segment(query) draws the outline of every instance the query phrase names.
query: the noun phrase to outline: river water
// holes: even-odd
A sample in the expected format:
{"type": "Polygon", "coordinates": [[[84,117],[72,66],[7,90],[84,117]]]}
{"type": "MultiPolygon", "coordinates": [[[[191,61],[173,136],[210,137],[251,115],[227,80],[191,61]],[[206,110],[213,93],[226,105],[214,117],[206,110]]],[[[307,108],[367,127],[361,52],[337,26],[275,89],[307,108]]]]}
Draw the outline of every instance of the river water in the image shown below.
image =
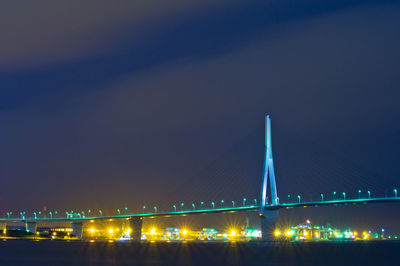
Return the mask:
{"type": "Polygon", "coordinates": [[[237,242],[217,243],[201,243],[189,242],[185,243],[147,242],[140,243],[113,241],[115,242],[101,241],[91,242],[87,241],[35,240],[0,240],[0,265],[126,265],[256,265],[400,265],[400,241],[336,242],[290,243],[264,243],[260,242],[248,243],[237,242]]]}

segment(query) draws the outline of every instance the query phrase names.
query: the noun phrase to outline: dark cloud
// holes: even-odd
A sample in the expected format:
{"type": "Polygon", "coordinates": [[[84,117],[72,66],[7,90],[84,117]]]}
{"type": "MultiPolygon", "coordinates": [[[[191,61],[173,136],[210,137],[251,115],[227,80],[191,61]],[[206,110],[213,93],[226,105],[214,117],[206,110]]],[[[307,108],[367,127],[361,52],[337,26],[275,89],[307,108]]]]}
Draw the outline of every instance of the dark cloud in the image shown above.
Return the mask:
{"type": "Polygon", "coordinates": [[[79,58],[85,58],[100,54],[106,50],[114,43],[121,40],[121,36],[115,33],[129,24],[129,34],[137,36],[143,35],[143,31],[150,30],[149,25],[153,21],[181,15],[186,12],[193,12],[197,9],[216,7],[228,1],[223,0],[218,2],[206,0],[202,1],[186,1],[172,0],[167,2],[154,0],[142,1],[116,1],[112,3],[104,0],[75,1],[75,0],[56,3],[50,0],[33,1],[3,1],[0,13],[0,34],[2,38],[0,49],[0,67],[10,69],[32,67],[40,65],[75,60],[79,58]]]}
{"type": "MultiPolygon", "coordinates": [[[[313,0],[305,3],[283,3],[279,1],[271,1],[254,3],[246,1],[228,5],[220,5],[212,10],[202,9],[196,12],[188,12],[176,17],[162,17],[149,22],[138,28],[135,23],[125,25],[113,30],[113,37],[104,33],[105,43],[94,37],[94,42],[100,46],[91,46],[91,50],[96,54],[86,52],[87,56],[81,56],[77,59],[63,63],[54,64],[16,72],[3,67],[3,74],[0,80],[4,85],[0,95],[0,110],[4,110],[17,107],[41,97],[45,94],[61,95],[67,100],[71,99],[70,95],[80,95],[123,75],[132,74],[167,63],[183,60],[195,61],[225,53],[233,48],[241,46],[258,38],[278,25],[326,14],[367,3],[359,0],[345,1],[328,1],[322,2],[313,0]],[[112,38],[114,45],[106,42],[112,38]],[[31,84],[35,84],[35,89],[31,89],[31,84]],[[108,47],[106,52],[103,47],[108,47]]],[[[80,37],[80,28],[73,28],[71,32],[79,35],[70,37],[69,40],[79,43],[88,39],[93,40],[85,33],[81,33],[89,38],[80,37]]],[[[51,42],[50,46],[57,49],[57,54],[63,54],[58,49],[72,48],[74,46],[62,40],[63,45],[58,45],[51,42]]],[[[43,49],[49,56],[52,49],[44,45],[43,49]]],[[[13,48],[5,50],[7,54],[12,54],[13,48]]],[[[46,40],[40,40],[38,44],[47,44],[46,40]]],[[[63,25],[71,24],[62,19],[63,25]]],[[[82,25],[98,25],[93,22],[82,25]]],[[[71,57],[71,53],[67,53],[66,57],[71,57]]],[[[51,32],[44,36],[52,36],[51,32]]],[[[95,29],[90,34],[97,33],[95,29]]],[[[38,42],[37,37],[32,38],[38,42]]]]}

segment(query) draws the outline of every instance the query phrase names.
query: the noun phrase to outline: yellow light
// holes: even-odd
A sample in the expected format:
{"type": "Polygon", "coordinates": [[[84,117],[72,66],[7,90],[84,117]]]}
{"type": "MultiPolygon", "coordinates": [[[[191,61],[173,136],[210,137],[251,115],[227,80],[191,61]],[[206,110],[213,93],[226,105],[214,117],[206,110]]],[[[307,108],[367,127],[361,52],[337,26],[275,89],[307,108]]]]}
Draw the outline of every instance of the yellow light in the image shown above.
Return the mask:
{"type": "Polygon", "coordinates": [[[293,233],[293,231],[289,230],[288,231],[287,230],[285,234],[288,236],[291,236],[293,233]]]}
{"type": "Polygon", "coordinates": [[[131,229],[128,229],[127,232],[127,234],[130,234],[131,233],[131,229]]]}
{"type": "Polygon", "coordinates": [[[183,235],[186,235],[187,233],[186,229],[185,231],[184,229],[182,232],[183,235]]]}
{"type": "Polygon", "coordinates": [[[354,234],[352,235],[357,236],[358,233],[356,231],[352,233],[354,234]]]}
{"type": "Polygon", "coordinates": [[[150,232],[151,235],[154,235],[156,233],[156,229],[154,228],[152,228],[150,232]]]}
{"type": "Polygon", "coordinates": [[[92,228],[88,231],[90,231],[90,233],[94,233],[96,231],[92,228]]]}
{"type": "Polygon", "coordinates": [[[111,235],[114,231],[111,227],[108,231],[111,235]]]}
{"type": "Polygon", "coordinates": [[[277,237],[281,235],[281,232],[279,230],[275,230],[274,235],[277,237]]]}
{"type": "Polygon", "coordinates": [[[53,236],[56,236],[56,232],[53,232],[53,236]]]}
{"type": "Polygon", "coordinates": [[[39,235],[39,232],[36,232],[37,235],[39,235]]]}
{"type": "Polygon", "coordinates": [[[7,230],[5,229],[3,229],[3,234],[6,234],[7,230]]]}
{"type": "Polygon", "coordinates": [[[233,238],[236,234],[236,231],[234,230],[233,229],[230,233],[230,234],[233,238]]]}

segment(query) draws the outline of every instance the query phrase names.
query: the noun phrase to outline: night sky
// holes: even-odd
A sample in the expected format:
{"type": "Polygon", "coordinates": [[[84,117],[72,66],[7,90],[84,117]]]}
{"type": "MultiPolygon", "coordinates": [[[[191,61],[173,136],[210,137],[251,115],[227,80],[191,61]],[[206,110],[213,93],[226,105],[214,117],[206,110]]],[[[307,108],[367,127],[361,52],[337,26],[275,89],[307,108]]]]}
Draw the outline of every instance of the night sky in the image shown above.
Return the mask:
{"type": "MultiPolygon", "coordinates": [[[[264,115],[270,113],[272,120],[272,139],[278,190],[281,202],[286,200],[288,194],[317,199],[320,193],[347,192],[348,197],[357,197],[357,189],[371,190],[373,195],[391,195],[394,187],[400,188],[399,176],[400,170],[400,1],[336,0],[283,1],[279,0],[125,1],[10,1],[1,1],[0,17],[0,209],[35,211],[43,208],[65,210],[102,209],[111,211],[126,205],[133,211],[138,211],[144,205],[168,209],[173,204],[217,200],[241,202],[242,197],[259,198],[264,144],[264,115]]],[[[281,212],[283,219],[299,221],[309,217],[320,222],[342,225],[384,225],[400,232],[398,204],[354,207],[332,207],[281,212]]]]}

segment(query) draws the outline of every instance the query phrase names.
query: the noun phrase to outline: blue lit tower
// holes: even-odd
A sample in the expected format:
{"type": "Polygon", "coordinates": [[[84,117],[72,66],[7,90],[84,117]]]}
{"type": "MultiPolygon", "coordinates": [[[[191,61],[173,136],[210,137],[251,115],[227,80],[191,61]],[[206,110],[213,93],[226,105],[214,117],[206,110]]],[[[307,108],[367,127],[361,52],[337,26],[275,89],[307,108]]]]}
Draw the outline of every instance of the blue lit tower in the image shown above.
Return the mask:
{"type": "Polygon", "coordinates": [[[271,200],[270,205],[278,205],[278,201],[276,185],[274,169],[272,152],[271,135],[271,121],[269,115],[266,115],[265,128],[265,152],[263,174],[262,179],[262,183],[260,203],[261,230],[263,240],[272,240],[272,234],[276,219],[278,215],[278,210],[265,210],[265,206],[269,204],[267,195],[268,189],[268,179],[270,184],[270,190],[271,200]]]}
{"type": "Polygon", "coordinates": [[[265,133],[265,150],[264,165],[262,181],[261,199],[260,203],[261,213],[262,213],[265,206],[268,205],[267,189],[268,185],[268,178],[270,182],[271,205],[278,205],[277,191],[276,186],[274,169],[272,152],[271,135],[271,121],[269,115],[266,116],[265,133]]]}

